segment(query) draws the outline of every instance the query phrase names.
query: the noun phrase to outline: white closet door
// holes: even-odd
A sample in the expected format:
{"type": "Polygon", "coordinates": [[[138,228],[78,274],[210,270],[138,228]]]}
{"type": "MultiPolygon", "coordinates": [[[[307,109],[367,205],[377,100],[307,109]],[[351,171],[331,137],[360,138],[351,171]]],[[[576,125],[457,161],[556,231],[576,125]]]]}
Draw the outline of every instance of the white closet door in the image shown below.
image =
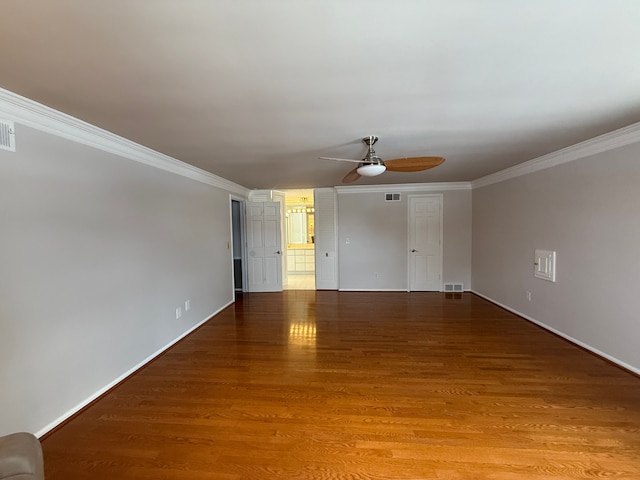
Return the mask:
{"type": "Polygon", "coordinates": [[[280,222],[280,204],[276,202],[246,202],[246,235],[248,258],[247,266],[248,270],[248,279],[247,286],[249,292],[259,292],[282,291],[281,233],[280,222]]]}
{"type": "Polygon", "coordinates": [[[442,257],[442,195],[429,195],[419,196],[409,196],[409,291],[441,291],[442,257]]]}

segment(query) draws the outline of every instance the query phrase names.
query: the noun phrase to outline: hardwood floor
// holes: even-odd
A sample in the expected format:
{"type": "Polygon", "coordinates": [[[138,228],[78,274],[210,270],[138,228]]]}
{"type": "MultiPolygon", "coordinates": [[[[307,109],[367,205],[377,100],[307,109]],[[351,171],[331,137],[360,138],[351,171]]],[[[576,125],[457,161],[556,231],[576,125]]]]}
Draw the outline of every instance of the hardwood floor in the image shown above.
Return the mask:
{"type": "Polygon", "coordinates": [[[287,277],[287,284],[284,288],[284,290],[315,290],[315,274],[289,274],[287,277]]]}
{"type": "Polygon", "coordinates": [[[202,479],[534,479],[640,479],[640,379],[471,294],[288,291],[281,294],[244,294],[241,299],[62,427],[43,439],[47,480],[202,479]]]}

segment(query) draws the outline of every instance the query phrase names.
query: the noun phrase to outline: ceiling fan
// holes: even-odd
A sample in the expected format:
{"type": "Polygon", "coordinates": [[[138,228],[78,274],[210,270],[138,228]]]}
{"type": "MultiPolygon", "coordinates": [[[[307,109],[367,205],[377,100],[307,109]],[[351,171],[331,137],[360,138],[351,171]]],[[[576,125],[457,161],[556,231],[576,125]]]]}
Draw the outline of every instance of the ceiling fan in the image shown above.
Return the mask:
{"type": "Polygon", "coordinates": [[[426,170],[437,166],[443,163],[445,158],[437,156],[400,158],[384,161],[375,153],[373,146],[377,141],[379,137],[371,135],[362,139],[362,142],[368,146],[368,151],[365,157],[361,160],[326,157],[319,157],[319,159],[351,162],[360,164],[345,175],[341,182],[346,183],[350,183],[355,181],[362,176],[376,176],[385,172],[386,170],[400,172],[414,172],[426,170]]]}

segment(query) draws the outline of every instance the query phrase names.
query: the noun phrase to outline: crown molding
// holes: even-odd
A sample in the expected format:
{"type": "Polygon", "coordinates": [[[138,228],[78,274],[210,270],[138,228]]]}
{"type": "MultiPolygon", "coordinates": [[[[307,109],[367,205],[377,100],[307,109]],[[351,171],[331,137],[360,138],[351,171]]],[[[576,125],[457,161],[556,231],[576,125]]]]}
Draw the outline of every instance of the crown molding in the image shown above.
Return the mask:
{"type": "Polygon", "coordinates": [[[244,196],[248,195],[249,189],[218,176],[141,145],[71,116],[4,89],[0,88],[0,114],[10,120],[23,125],[85,145],[188,178],[244,196]]]}
{"type": "Polygon", "coordinates": [[[471,190],[471,182],[441,182],[438,183],[395,184],[372,185],[356,186],[338,186],[334,187],[338,194],[378,193],[382,192],[387,193],[412,192],[435,192],[459,190],[471,190]]]}
{"type": "Polygon", "coordinates": [[[562,149],[480,178],[471,182],[472,188],[479,188],[556,166],[634,143],[640,142],[640,122],[622,128],[562,149]]]}

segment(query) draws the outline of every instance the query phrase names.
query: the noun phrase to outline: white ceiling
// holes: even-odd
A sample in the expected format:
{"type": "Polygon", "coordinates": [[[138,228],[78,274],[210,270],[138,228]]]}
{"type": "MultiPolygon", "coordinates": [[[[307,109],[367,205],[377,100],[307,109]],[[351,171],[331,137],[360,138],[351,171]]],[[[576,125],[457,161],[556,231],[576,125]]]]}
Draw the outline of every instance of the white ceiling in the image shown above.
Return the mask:
{"type": "Polygon", "coordinates": [[[250,188],[289,188],[337,185],[353,164],[317,160],[318,155],[361,159],[366,149],[359,139],[372,133],[381,137],[375,149],[382,158],[440,155],[447,161],[433,170],[416,173],[388,173],[358,182],[364,184],[471,180],[607,132],[640,121],[640,1],[636,0],[193,0],[108,0],[23,0],[3,3],[0,18],[0,86],[250,188]]]}

